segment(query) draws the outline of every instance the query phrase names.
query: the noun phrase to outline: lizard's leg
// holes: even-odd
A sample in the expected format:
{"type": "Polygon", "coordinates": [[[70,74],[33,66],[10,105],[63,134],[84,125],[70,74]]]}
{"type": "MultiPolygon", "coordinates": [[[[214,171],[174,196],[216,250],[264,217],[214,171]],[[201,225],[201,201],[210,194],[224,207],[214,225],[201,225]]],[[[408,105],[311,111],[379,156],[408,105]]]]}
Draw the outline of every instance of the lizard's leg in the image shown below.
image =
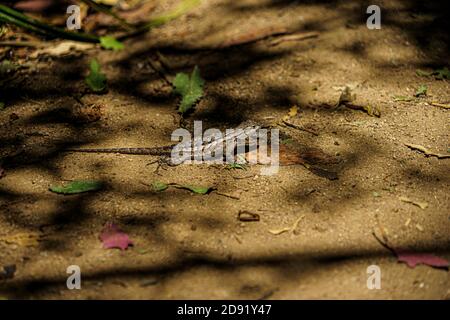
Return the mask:
{"type": "Polygon", "coordinates": [[[172,162],[170,157],[161,156],[156,162],[158,163],[158,165],[155,171],[157,174],[160,168],[167,170],[167,167],[173,167],[177,165],[172,162]]]}
{"type": "Polygon", "coordinates": [[[157,165],[156,169],[153,171],[158,174],[160,173],[158,172],[161,167],[165,168],[162,166],[165,164],[163,160],[160,158],[157,159],[153,161],[148,162],[146,165],[146,166],[151,165],[156,163],[157,165]]]}

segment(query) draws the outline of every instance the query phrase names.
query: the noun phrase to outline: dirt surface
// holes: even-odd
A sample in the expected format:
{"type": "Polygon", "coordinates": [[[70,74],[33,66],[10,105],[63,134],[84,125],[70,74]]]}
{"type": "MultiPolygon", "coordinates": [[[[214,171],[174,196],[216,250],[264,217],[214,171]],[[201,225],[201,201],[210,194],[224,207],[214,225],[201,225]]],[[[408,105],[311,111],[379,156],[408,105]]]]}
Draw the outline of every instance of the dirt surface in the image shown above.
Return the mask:
{"type": "Polygon", "coordinates": [[[404,143],[418,144],[445,155],[449,147],[449,111],[430,102],[450,103],[449,81],[416,76],[416,69],[431,70],[448,66],[448,20],[442,7],[421,5],[414,1],[378,1],[382,9],[382,30],[368,30],[365,24],[367,4],[363,1],[237,1],[211,0],[179,19],[142,36],[125,42],[126,50],[115,52],[95,48],[64,57],[25,58],[35,49],[21,47],[22,57],[14,57],[24,67],[1,89],[6,108],[0,112],[0,140],[4,174],[0,181],[0,238],[22,235],[40,235],[40,241],[29,246],[19,241],[0,241],[0,266],[17,265],[13,278],[0,280],[0,297],[11,299],[336,299],[450,299],[449,270],[420,265],[410,269],[377,241],[372,232],[382,232],[395,247],[431,253],[450,260],[450,159],[438,159],[410,149],[404,143]],[[189,128],[194,120],[202,120],[205,127],[231,128],[244,120],[282,119],[292,106],[298,106],[298,114],[289,121],[315,131],[318,135],[288,127],[279,127],[298,144],[320,149],[335,160],[331,166],[339,178],[332,181],[313,173],[301,165],[283,166],[275,176],[261,176],[259,164],[244,170],[227,170],[225,165],[183,165],[157,170],[154,157],[107,154],[78,154],[62,152],[69,147],[131,147],[169,145],[171,132],[178,128],[177,99],[170,85],[151,67],[163,57],[169,79],[180,71],[189,72],[197,64],[206,81],[205,96],[184,121],[189,128]],[[281,28],[302,32],[317,32],[319,37],[273,44],[281,35],[229,48],[218,48],[228,39],[267,28],[281,28]],[[74,98],[83,91],[88,62],[96,56],[108,78],[108,94],[83,94],[81,103],[74,98]],[[117,223],[135,243],[128,250],[104,249],[98,237],[107,222],[117,223]],[[106,186],[102,191],[67,196],[50,193],[49,186],[80,179],[102,180],[106,186]],[[343,106],[334,109],[342,87],[348,85],[356,95],[355,106],[374,106],[382,112],[380,118],[343,106]],[[217,187],[217,191],[202,196],[175,187],[157,194],[148,185],[156,181],[217,187]],[[67,266],[79,265],[82,273],[82,290],[66,289],[67,266]],[[369,290],[366,285],[368,265],[381,267],[381,290],[369,290]],[[259,222],[241,222],[237,218],[240,209],[259,214],[259,222]],[[289,227],[302,215],[296,229],[276,235],[269,231],[289,227]],[[412,97],[421,83],[428,86],[427,97],[412,97]],[[399,197],[427,203],[425,210],[399,197]],[[409,96],[412,101],[395,101],[394,96],[409,96]]]}

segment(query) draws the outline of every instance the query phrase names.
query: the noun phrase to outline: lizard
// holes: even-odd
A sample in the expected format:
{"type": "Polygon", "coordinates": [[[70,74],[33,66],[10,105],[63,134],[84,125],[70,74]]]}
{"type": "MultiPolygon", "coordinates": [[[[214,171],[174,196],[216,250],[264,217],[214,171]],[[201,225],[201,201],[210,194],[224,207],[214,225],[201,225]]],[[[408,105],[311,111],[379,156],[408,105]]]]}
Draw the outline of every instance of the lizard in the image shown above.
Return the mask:
{"type": "Polygon", "coordinates": [[[234,129],[242,129],[241,131],[235,130],[234,132],[228,133],[221,137],[221,138],[210,141],[206,140],[202,137],[198,137],[190,141],[165,146],[149,147],[144,147],[130,148],[126,147],[122,148],[90,148],[76,149],[70,148],[64,150],[67,152],[98,153],[110,153],[136,155],[147,155],[160,157],[161,162],[170,165],[178,165],[171,161],[172,151],[176,147],[178,152],[194,155],[193,154],[214,150],[220,144],[225,145],[242,137],[249,136],[256,133],[262,126],[255,123],[255,122],[249,120],[242,123],[234,129]]]}
{"type": "MultiPolygon", "coordinates": [[[[259,129],[271,127],[270,126],[258,124],[253,121],[249,120],[240,124],[234,129],[242,129],[241,131],[235,130],[222,136],[221,138],[210,141],[206,140],[202,137],[198,137],[190,141],[182,143],[164,146],[152,147],[126,148],[98,148],[76,149],[67,149],[64,151],[71,152],[96,153],[110,153],[136,155],[142,155],[159,156],[158,160],[151,163],[159,162],[158,169],[162,163],[170,166],[175,166],[182,163],[174,163],[172,160],[172,154],[173,148],[177,147],[177,152],[182,152],[186,154],[191,154],[190,160],[192,160],[192,155],[199,151],[201,155],[205,152],[215,150],[218,144],[225,146],[229,143],[233,143],[238,139],[242,137],[248,137],[257,133],[259,129]]],[[[336,173],[323,169],[311,163],[305,158],[301,163],[305,168],[314,174],[332,180],[338,179],[336,173]]],[[[258,147],[258,145],[251,145],[246,142],[244,153],[253,148],[258,147]]],[[[246,161],[244,155],[237,152],[235,147],[235,156],[240,160],[246,161]]],[[[270,130],[269,133],[269,141],[270,139],[270,130]]]]}

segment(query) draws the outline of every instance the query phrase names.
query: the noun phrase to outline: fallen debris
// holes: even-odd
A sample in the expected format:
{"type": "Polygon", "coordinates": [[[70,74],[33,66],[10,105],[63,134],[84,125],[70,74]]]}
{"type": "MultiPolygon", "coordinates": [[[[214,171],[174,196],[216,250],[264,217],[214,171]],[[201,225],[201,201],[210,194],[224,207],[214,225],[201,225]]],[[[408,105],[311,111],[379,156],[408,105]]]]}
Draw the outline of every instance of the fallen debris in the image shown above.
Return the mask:
{"type": "Polygon", "coordinates": [[[295,230],[297,229],[299,222],[306,216],[302,215],[294,222],[292,226],[279,229],[275,229],[269,230],[270,233],[274,235],[279,235],[290,231],[295,234],[295,230]]]}
{"type": "Polygon", "coordinates": [[[256,213],[251,212],[246,210],[240,210],[238,214],[238,220],[244,222],[255,222],[260,221],[260,215],[256,213]]]}
{"type": "Polygon", "coordinates": [[[390,244],[385,234],[382,234],[382,239],[373,231],[373,235],[378,242],[383,246],[392,252],[397,258],[398,262],[402,262],[407,263],[408,267],[413,268],[418,265],[421,264],[437,268],[444,268],[448,269],[450,263],[446,260],[429,253],[425,253],[415,252],[408,250],[401,249],[397,249],[390,244]]]}
{"type": "Polygon", "coordinates": [[[409,102],[415,100],[411,97],[403,96],[395,96],[394,99],[395,102],[401,101],[405,102],[409,102]]]}
{"type": "Polygon", "coordinates": [[[300,33],[296,33],[289,35],[283,36],[273,40],[270,42],[270,46],[275,46],[280,44],[281,43],[285,42],[298,41],[307,39],[316,38],[319,36],[319,32],[298,32],[300,33]]]}
{"type": "Polygon", "coordinates": [[[233,199],[238,200],[241,198],[239,196],[230,194],[217,191],[215,192],[218,196],[219,195],[233,199]]]}
{"type": "Polygon", "coordinates": [[[95,47],[94,44],[85,43],[72,41],[62,41],[51,46],[47,44],[41,49],[36,50],[30,54],[30,58],[37,58],[42,55],[57,57],[62,56],[71,55],[82,52],[95,47]]]}
{"type": "Polygon", "coordinates": [[[204,186],[183,185],[176,183],[168,183],[168,184],[157,181],[156,181],[149,185],[143,182],[140,182],[144,185],[149,186],[156,192],[162,192],[166,190],[171,186],[179,189],[183,189],[188,190],[196,194],[198,194],[205,195],[210,193],[211,191],[216,190],[216,188],[211,186],[203,187],[204,186]]]}
{"type": "Polygon", "coordinates": [[[295,117],[298,113],[298,107],[296,106],[292,106],[289,110],[289,112],[284,116],[283,117],[283,121],[286,121],[293,117],[295,117]]]}
{"type": "Polygon", "coordinates": [[[283,26],[272,26],[263,28],[253,30],[247,33],[238,34],[238,35],[230,37],[229,39],[215,46],[216,49],[220,49],[240,45],[252,43],[261,40],[265,39],[271,36],[278,35],[286,34],[291,32],[285,27],[283,26]]]}
{"type": "Polygon", "coordinates": [[[127,249],[130,246],[134,244],[130,239],[128,235],[121,230],[118,226],[113,223],[107,223],[101,233],[99,238],[102,242],[105,249],[116,248],[123,250],[127,249]]]}
{"type": "Polygon", "coordinates": [[[24,247],[29,247],[38,246],[40,241],[42,240],[43,236],[40,232],[21,232],[23,233],[18,233],[11,235],[0,237],[0,242],[3,242],[7,244],[13,244],[18,245],[24,247]]]}
{"type": "Polygon", "coordinates": [[[0,280],[12,279],[14,277],[16,270],[16,265],[7,265],[0,269],[0,280]]]}
{"type": "Polygon", "coordinates": [[[430,102],[432,103],[428,103],[434,106],[446,109],[450,109],[450,104],[444,104],[436,102],[430,102]]]}
{"type": "Polygon", "coordinates": [[[428,203],[426,202],[424,202],[414,201],[406,197],[402,196],[398,198],[400,199],[400,200],[407,203],[410,203],[419,207],[422,209],[426,209],[428,207],[428,203]]]}
{"type": "Polygon", "coordinates": [[[415,94],[415,97],[426,96],[427,94],[428,87],[425,85],[420,85],[415,94]]]}
{"type": "Polygon", "coordinates": [[[311,130],[297,125],[289,122],[285,119],[283,118],[282,122],[285,126],[293,128],[299,130],[307,132],[315,136],[316,136],[320,135],[316,132],[311,130]]]}
{"type": "Polygon", "coordinates": [[[432,152],[428,149],[423,146],[415,144],[405,143],[406,146],[413,150],[415,150],[419,151],[423,153],[427,156],[433,156],[439,158],[437,159],[441,159],[450,158],[450,154],[440,154],[432,152]]]}
{"type": "Polygon", "coordinates": [[[82,193],[91,191],[95,191],[100,190],[103,186],[102,182],[98,181],[84,180],[80,180],[76,181],[73,181],[70,183],[64,186],[52,186],[48,189],[55,193],[67,195],[82,193]]]}
{"type": "Polygon", "coordinates": [[[338,101],[335,106],[336,109],[342,105],[348,108],[355,110],[360,110],[366,112],[369,116],[380,117],[381,115],[381,111],[376,107],[369,105],[362,105],[364,106],[352,104],[354,103],[352,102],[356,100],[356,94],[352,93],[352,90],[350,86],[346,85],[342,91],[338,101]]]}
{"type": "Polygon", "coordinates": [[[420,253],[412,252],[404,250],[397,250],[395,252],[397,256],[398,261],[406,263],[411,269],[420,264],[428,265],[432,267],[441,268],[449,268],[449,262],[444,259],[428,253],[420,253]]]}

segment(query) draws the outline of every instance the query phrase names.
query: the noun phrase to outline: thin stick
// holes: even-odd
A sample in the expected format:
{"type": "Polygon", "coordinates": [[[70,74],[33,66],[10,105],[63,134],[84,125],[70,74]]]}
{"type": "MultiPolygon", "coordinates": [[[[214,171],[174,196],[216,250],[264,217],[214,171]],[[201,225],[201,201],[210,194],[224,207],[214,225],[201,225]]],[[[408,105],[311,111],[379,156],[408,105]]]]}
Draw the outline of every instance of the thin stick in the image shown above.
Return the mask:
{"type": "Polygon", "coordinates": [[[302,127],[291,123],[285,120],[282,120],[283,124],[284,124],[289,127],[303,131],[307,132],[314,135],[314,136],[318,136],[319,134],[313,131],[302,127]]]}
{"type": "Polygon", "coordinates": [[[22,47],[45,47],[48,45],[44,43],[36,41],[0,41],[0,46],[22,47]]]}

